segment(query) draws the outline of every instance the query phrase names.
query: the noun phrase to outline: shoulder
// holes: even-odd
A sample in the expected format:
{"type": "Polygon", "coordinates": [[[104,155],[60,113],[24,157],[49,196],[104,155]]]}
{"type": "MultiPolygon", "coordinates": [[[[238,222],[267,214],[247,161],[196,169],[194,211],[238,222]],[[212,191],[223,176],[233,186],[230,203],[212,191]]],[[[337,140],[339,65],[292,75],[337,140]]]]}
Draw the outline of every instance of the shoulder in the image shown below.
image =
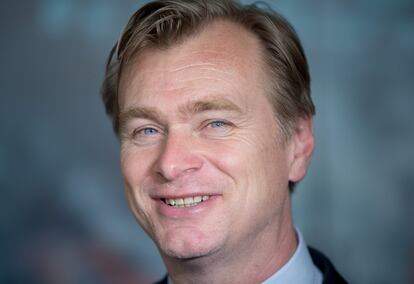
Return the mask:
{"type": "Polygon", "coordinates": [[[315,249],[308,247],[313,263],[316,265],[321,272],[323,276],[323,284],[328,284],[333,283],[337,284],[348,283],[336,270],[335,268],[328,258],[320,252],[315,249]]]}

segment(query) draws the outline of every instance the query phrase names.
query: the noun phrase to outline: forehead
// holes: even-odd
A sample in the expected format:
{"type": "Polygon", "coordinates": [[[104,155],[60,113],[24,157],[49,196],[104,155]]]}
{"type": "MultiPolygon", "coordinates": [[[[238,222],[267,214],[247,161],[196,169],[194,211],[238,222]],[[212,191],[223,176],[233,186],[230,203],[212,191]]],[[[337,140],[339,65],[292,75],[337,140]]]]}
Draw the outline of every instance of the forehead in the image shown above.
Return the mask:
{"type": "Polygon", "coordinates": [[[259,41],[255,36],[237,24],[226,21],[217,21],[208,25],[199,33],[186,39],[182,42],[167,48],[158,48],[146,49],[135,58],[123,71],[119,91],[120,108],[126,107],[127,102],[140,103],[143,98],[149,99],[155,94],[161,94],[166,95],[170,93],[193,91],[192,98],[196,95],[220,95],[228,92],[241,91],[240,82],[249,82],[250,87],[263,86],[264,73],[260,46],[259,41]]]}

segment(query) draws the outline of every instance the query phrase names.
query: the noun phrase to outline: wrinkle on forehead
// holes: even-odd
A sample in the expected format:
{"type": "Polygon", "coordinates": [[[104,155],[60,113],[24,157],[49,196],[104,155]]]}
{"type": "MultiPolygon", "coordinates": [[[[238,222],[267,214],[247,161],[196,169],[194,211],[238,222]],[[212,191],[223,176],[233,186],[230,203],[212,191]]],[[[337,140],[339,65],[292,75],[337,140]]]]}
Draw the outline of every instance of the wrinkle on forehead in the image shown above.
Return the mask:
{"type": "MultiPolygon", "coordinates": [[[[225,70],[221,70],[217,68],[217,64],[209,63],[191,63],[185,65],[174,68],[170,69],[172,70],[167,70],[167,72],[173,73],[177,72],[190,70],[193,69],[199,69],[201,72],[201,70],[206,71],[218,72],[226,74],[230,74],[230,72],[225,70]]],[[[224,59],[223,62],[224,63],[225,63],[224,59]]]]}
{"type": "Polygon", "coordinates": [[[205,74],[209,71],[215,73],[219,73],[231,75],[236,68],[238,72],[246,70],[253,65],[240,63],[247,60],[241,56],[237,57],[235,54],[225,51],[219,52],[212,50],[207,50],[203,49],[194,51],[188,50],[189,46],[184,49],[179,45],[168,50],[149,50],[145,51],[139,56],[134,64],[126,67],[122,80],[124,82],[130,82],[136,79],[144,80],[158,78],[157,80],[168,78],[180,72],[192,72],[196,71],[200,74],[205,74]],[[149,69],[145,67],[153,66],[149,69]]]}
{"type": "Polygon", "coordinates": [[[231,67],[227,65],[223,68],[213,63],[188,63],[178,66],[168,66],[157,68],[154,70],[143,70],[139,75],[142,81],[156,81],[157,83],[168,82],[174,83],[181,82],[188,82],[198,80],[214,80],[230,78],[239,75],[234,72],[231,67]]]}
{"type": "MultiPolygon", "coordinates": [[[[187,87],[198,89],[198,82],[212,80],[210,88],[214,88],[215,81],[222,81],[226,84],[232,84],[234,77],[238,77],[239,80],[259,81],[263,84],[263,65],[259,40],[252,34],[239,25],[229,22],[217,21],[204,29],[201,33],[167,49],[154,48],[145,50],[133,60],[123,73],[120,86],[120,103],[124,95],[137,97],[140,94],[147,95],[164,91],[179,91],[187,87]],[[259,78],[252,78],[252,73],[260,73],[259,78]],[[260,72],[251,71],[255,69],[260,72]]],[[[237,91],[237,86],[230,86],[234,89],[237,91]]]]}

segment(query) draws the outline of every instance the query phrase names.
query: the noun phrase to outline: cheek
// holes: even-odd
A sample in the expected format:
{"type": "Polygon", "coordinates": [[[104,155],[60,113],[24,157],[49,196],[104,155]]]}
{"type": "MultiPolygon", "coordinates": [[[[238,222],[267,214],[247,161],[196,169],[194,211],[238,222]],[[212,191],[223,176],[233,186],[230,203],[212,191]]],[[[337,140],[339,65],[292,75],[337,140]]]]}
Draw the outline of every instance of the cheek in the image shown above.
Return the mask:
{"type": "Polygon", "coordinates": [[[248,138],[238,140],[226,146],[220,147],[213,152],[212,156],[217,167],[232,178],[239,193],[239,202],[251,203],[254,199],[258,202],[277,202],[274,200],[279,200],[287,189],[288,179],[288,166],[287,153],[282,145],[277,142],[268,135],[255,135],[248,138]]]}
{"type": "Polygon", "coordinates": [[[241,214],[240,210],[246,209],[250,207],[251,203],[258,199],[257,189],[263,187],[266,182],[264,168],[264,151],[255,144],[245,139],[236,139],[238,140],[227,141],[221,144],[217,144],[209,149],[207,158],[217,171],[216,179],[221,180],[220,176],[224,174],[227,177],[223,180],[228,180],[231,182],[226,186],[227,190],[224,190],[224,198],[235,203],[231,207],[236,206],[232,209],[238,214],[241,214]]]}
{"type": "Polygon", "coordinates": [[[143,219],[149,203],[147,199],[149,189],[144,186],[146,178],[150,176],[151,162],[151,156],[144,151],[129,150],[127,151],[122,150],[121,153],[121,171],[124,179],[126,195],[129,204],[135,216],[139,219],[143,219]]]}
{"type": "Polygon", "coordinates": [[[126,197],[130,208],[136,218],[146,232],[150,235],[152,235],[153,228],[150,216],[151,214],[151,203],[147,194],[148,190],[143,186],[151,167],[151,156],[150,156],[142,151],[127,150],[129,151],[121,150],[121,169],[124,180],[126,197]]]}
{"type": "Polygon", "coordinates": [[[246,149],[244,149],[239,141],[227,141],[223,142],[211,144],[206,147],[205,156],[220,172],[225,174],[231,178],[234,182],[238,183],[241,174],[245,171],[245,167],[247,160],[246,149]]]}
{"type": "Polygon", "coordinates": [[[288,193],[289,171],[289,164],[288,153],[283,145],[282,145],[277,142],[273,141],[273,143],[269,143],[267,148],[263,152],[262,164],[263,170],[263,178],[266,182],[268,188],[269,200],[280,201],[281,198],[284,199],[284,195],[288,193]]]}
{"type": "Polygon", "coordinates": [[[149,173],[152,163],[153,157],[152,151],[138,151],[132,148],[128,149],[122,149],[121,152],[120,162],[121,166],[121,172],[128,187],[134,187],[138,186],[142,183],[142,179],[149,173]]]}
{"type": "Polygon", "coordinates": [[[227,172],[236,174],[237,173],[245,174],[249,172],[257,173],[267,171],[274,171],[284,158],[282,151],[277,147],[275,142],[271,140],[270,136],[265,142],[259,135],[251,135],[248,137],[238,137],[231,141],[226,141],[223,143],[210,148],[209,153],[209,159],[214,160],[215,164],[223,170],[227,172]]]}

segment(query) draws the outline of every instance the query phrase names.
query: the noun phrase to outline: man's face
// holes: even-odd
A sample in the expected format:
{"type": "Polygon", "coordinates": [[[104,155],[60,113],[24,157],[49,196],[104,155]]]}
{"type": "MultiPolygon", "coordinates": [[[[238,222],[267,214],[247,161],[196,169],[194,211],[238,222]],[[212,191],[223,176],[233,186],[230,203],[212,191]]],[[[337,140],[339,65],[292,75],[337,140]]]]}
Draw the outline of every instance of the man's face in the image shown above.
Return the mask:
{"type": "Polygon", "coordinates": [[[282,138],[268,99],[265,95],[266,75],[260,55],[258,41],[250,34],[238,26],[225,22],[218,22],[211,25],[199,35],[167,49],[145,51],[123,74],[120,91],[121,165],[129,204],[140,224],[156,243],[164,257],[190,258],[242,250],[260,240],[274,236],[290,224],[290,214],[288,182],[292,173],[293,153],[291,143],[281,143],[282,138]]]}

